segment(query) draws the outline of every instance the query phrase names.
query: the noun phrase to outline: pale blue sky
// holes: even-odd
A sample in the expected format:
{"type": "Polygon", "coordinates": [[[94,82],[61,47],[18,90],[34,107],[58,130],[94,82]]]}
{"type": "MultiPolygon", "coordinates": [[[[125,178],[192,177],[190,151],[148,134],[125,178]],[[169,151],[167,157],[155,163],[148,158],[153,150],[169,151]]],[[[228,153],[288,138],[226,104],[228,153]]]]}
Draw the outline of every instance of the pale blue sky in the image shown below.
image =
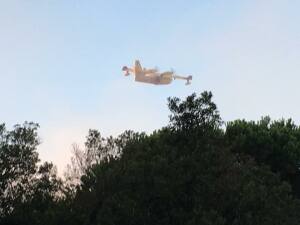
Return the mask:
{"type": "Polygon", "coordinates": [[[269,115],[273,118],[292,117],[298,124],[300,120],[299,89],[300,76],[300,0],[264,0],[224,1],[220,0],[186,1],[86,1],[72,0],[68,1],[54,0],[43,1],[23,0],[1,0],[0,5],[0,93],[2,109],[0,113],[1,122],[6,122],[9,127],[24,120],[39,122],[42,143],[39,149],[42,160],[52,160],[62,172],[69,159],[72,142],[82,143],[89,128],[99,129],[105,135],[116,135],[127,129],[150,132],[168,123],[168,112],[165,99],[169,96],[183,97],[194,92],[198,93],[211,89],[224,121],[242,118],[258,120],[262,115],[269,115]],[[130,64],[138,57],[145,67],[158,66],[161,70],[173,68],[180,74],[193,74],[192,86],[186,86],[179,81],[169,86],[160,87],[134,83],[131,77],[124,77],[120,69],[124,65],[130,64]]]}

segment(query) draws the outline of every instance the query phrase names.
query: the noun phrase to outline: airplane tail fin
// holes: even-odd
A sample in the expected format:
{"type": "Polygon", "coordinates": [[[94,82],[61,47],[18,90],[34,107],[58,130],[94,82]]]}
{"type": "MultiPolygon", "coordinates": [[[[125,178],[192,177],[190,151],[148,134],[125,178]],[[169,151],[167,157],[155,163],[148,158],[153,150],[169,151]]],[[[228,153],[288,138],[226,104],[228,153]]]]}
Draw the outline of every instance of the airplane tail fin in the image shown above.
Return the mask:
{"type": "Polygon", "coordinates": [[[135,60],[135,69],[134,69],[136,74],[141,73],[143,69],[142,68],[141,64],[140,64],[139,60],[135,60]]]}

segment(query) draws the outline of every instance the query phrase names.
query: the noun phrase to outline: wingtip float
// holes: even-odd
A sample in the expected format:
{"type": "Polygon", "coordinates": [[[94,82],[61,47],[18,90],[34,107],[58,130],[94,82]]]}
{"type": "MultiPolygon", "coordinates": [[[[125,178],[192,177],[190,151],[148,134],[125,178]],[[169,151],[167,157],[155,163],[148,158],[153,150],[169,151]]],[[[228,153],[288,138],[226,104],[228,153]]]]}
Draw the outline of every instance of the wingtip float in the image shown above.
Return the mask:
{"type": "Polygon", "coordinates": [[[192,76],[180,76],[175,74],[174,71],[170,71],[160,72],[156,68],[150,69],[142,68],[140,63],[139,60],[135,60],[135,64],[132,68],[125,66],[123,66],[122,71],[126,72],[125,73],[124,76],[128,76],[132,74],[135,76],[135,81],[157,85],[165,85],[169,84],[174,80],[178,79],[183,80],[187,81],[186,82],[185,84],[187,85],[191,84],[192,76]]]}

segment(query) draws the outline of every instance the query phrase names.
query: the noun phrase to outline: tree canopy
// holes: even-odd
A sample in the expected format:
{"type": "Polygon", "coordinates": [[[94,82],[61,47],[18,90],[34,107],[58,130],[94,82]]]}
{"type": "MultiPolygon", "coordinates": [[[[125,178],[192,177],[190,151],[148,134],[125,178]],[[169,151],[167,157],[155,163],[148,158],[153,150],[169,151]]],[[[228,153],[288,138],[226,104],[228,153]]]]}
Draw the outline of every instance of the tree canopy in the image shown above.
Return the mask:
{"type": "Polygon", "coordinates": [[[74,154],[64,180],[57,177],[54,164],[46,162],[40,165],[36,148],[39,143],[37,132],[38,125],[33,123],[18,125],[11,131],[7,131],[4,124],[0,128],[0,169],[1,207],[0,224],[138,224],[158,224],[248,225],[300,224],[299,175],[300,147],[299,127],[290,120],[273,121],[267,116],[257,122],[238,120],[226,123],[222,121],[211,92],[204,92],[199,95],[193,94],[182,100],[176,97],[167,99],[170,112],[170,122],[168,126],[159,129],[150,134],[126,131],[117,137],[102,137],[99,131],[90,129],[83,148],[74,144],[73,150],[74,154]]]}

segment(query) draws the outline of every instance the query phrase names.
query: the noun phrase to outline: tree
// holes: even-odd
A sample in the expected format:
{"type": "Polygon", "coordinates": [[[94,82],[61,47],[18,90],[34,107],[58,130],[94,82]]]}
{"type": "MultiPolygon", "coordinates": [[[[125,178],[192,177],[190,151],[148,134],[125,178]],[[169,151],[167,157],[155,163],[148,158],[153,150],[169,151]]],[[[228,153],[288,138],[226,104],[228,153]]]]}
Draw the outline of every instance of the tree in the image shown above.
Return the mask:
{"type": "Polygon", "coordinates": [[[71,175],[81,181],[72,186],[64,185],[56,173],[55,166],[51,163],[38,164],[39,160],[36,148],[39,142],[37,134],[37,124],[29,123],[18,125],[11,131],[7,131],[4,124],[0,126],[0,149],[1,207],[0,224],[50,225],[55,224],[108,224],[153,225],[177,224],[230,225],[280,225],[285,224],[296,225],[300,224],[300,201],[293,195],[291,187],[293,175],[297,174],[299,163],[299,127],[293,124],[291,120],[272,121],[267,117],[258,122],[235,121],[227,125],[226,130],[222,130],[222,121],[210,92],[204,92],[199,96],[193,94],[182,101],[177,98],[169,98],[168,104],[171,112],[169,125],[148,135],[131,131],[126,131],[117,137],[103,138],[98,130],[89,130],[84,148],[75,147],[71,175]]]}
{"type": "Polygon", "coordinates": [[[204,93],[198,98],[194,94],[182,102],[178,99],[169,99],[169,104],[172,115],[170,117],[170,125],[149,135],[143,135],[125,144],[119,157],[108,158],[99,164],[94,164],[81,178],[82,183],[76,194],[73,206],[74,214],[77,218],[77,224],[184,224],[217,224],[221,225],[256,224],[268,225],[273,224],[300,224],[300,218],[298,214],[299,206],[299,201],[292,197],[289,184],[283,181],[266,166],[259,164],[249,156],[236,154],[227,146],[220,126],[221,120],[215,105],[211,100],[211,94],[204,93]]]}
{"type": "Polygon", "coordinates": [[[62,185],[61,181],[56,174],[56,169],[53,164],[48,162],[38,165],[39,160],[36,148],[39,143],[39,139],[37,134],[38,124],[25,122],[23,125],[16,125],[12,131],[7,131],[3,123],[0,127],[0,224],[48,224],[52,220],[55,213],[54,207],[62,196],[62,185]]]}
{"type": "Polygon", "coordinates": [[[95,164],[100,164],[101,162],[114,157],[120,157],[121,154],[124,147],[132,140],[139,138],[140,134],[136,133],[132,131],[128,130],[124,132],[115,138],[111,136],[106,138],[102,137],[98,130],[90,129],[86,138],[85,144],[83,150],[77,144],[73,144],[72,149],[73,156],[71,158],[71,164],[67,165],[67,169],[65,173],[65,177],[67,182],[74,188],[79,184],[82,176],[95,164]]]}
{"type": "Polygon", "coordinates": [[[222,121],[218,111],[216,104],[212,100],[212,93],[206,91],[202,93],[200,97],[197,97],[195,93],[187,97],[185,101],[181,101],[178,97],[168,98],[168,105],[169,109],[172,114],[169,116],[170,120],[170,127],[175,130],[188,131],[201,128],[206,131],[211,128],[218,129],[222,123],[222,121]]]}
{"type": "Polygon", "coordinates": [[[17,124],[12,131],[7,131],[3,123],[0,127],[0,201],[0,216],[6,215],[12,211],[16,205],[23,201],[29,189],[29,185],[37,169],[38,155],[36,151],[36,147],[39,143],[37,132],[38,124],[30,123],[25,122],[23,126],[17,124]]]}
{"type": "Polygon", "coordinates": [[[228,147],[234,152],[240,154],[246,154],[252,157],[260,164],[269,166],[273,172],[280,174],[282,179],[291,183],[295,194],[300,198],[300,172],[299,168],[300,158],[300,127],[295,125],[291,119],[285,120],[272,121],[269,117],[265,117],[257,122],[252,121],[238,120],[228,123],[226,129],[225,136],[228,147]]]}

